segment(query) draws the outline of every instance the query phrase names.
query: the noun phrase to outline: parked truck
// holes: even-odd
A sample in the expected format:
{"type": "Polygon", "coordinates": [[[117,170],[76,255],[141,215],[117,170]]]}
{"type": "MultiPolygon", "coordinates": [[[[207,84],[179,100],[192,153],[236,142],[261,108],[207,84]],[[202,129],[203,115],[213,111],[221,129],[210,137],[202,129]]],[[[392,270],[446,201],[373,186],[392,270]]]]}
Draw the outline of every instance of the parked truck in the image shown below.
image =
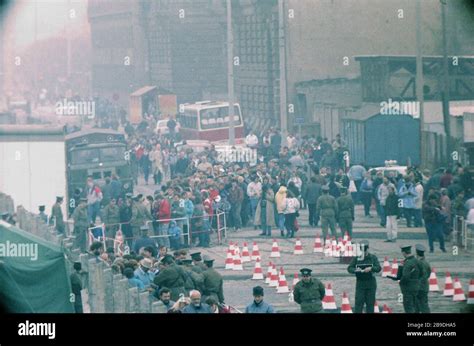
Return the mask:
{"type": "Polygon", "coordinates": [[[71,134],[65,134],[62,127],[50,127],[42,125],[0,125],[0,191],[12,196],[16,205],[20,205],[33,212],[37,212],[40,205],[46,205],[48,212],[55,201],[55,196],[63,196],[65,201],[62,206],[64,215],[70,215],[75,208],[74,191],[79,188],[83,193],[88,175],[92,176],[101,187],[104,183],[106,178],[114,174],[119,177],[123,187],[123,193],[133,192],[133,182],[131,174],[127,144],[123,134],[115,131],[104,129],[92,129],[75,132],[71,134]]]}

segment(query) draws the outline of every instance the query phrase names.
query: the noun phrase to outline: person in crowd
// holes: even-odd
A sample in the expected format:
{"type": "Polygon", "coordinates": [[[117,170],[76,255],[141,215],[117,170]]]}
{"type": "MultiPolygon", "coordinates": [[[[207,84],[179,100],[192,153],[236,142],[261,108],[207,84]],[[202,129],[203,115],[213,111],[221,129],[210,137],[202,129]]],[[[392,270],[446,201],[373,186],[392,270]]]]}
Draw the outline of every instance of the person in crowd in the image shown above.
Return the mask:
{"type": "Polygon", "coordinates": [[[285,219],[285,227],[287,232],[286,237],[289,238],[293,238],[295,233],[297,230],[297,218],[299,215],[300,204],[298,200],[294,194],[289,190],[285,199],[285,206],[283,212],[285,219]]]}
{"type": "Polygon", "coordinates": [[[264,184],[262,188],[262,194],[259,201],[257,205],[255,217],[255,225],[260,226],[262,233],[260,233],[260,236],[271,236],[271,231],[272,227],[275,227],[274,206],[275,197],[274,199],[274,193],[269,184],[264,184]]]}
{"type": "Polygon", "coordinates": [[[269,304],[264,301],[264,289],[260,286],[255,286],[253,289],[253,298],[254,298],[253,302],[246,307],[245,312],[246,313],[275,313],[275,311],[273,307],[269,304]]]}

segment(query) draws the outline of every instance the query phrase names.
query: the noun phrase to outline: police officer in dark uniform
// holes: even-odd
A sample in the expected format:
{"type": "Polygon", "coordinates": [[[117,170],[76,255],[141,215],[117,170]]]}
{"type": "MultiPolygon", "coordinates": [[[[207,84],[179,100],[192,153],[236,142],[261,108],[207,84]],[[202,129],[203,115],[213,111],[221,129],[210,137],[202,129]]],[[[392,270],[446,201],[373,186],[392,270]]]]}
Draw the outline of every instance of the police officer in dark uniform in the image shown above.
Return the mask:
{"type": "Polygon", "coordinates": [[[312,270],[307,268],[302,268],[300,271],[302,275],[302,280],[298,282],[295,286],[293,293],[295,302],[299,304],[301,308],[301,313],[318,313],[322,312],[322,300],[325,295],[325,288],[323,284],[320,280],[311,277],[312,270]]]}
{"type": "Polygon", "coordinates": [[[213,264],[214,260],[207,256],[204,256],[204,263],[207,268],[203,273],[204,281],[204,290],[203,295],[205,298],[204,300],[210,297],[214,298],[214,299],[220,303],[224,303],[223,284],[223,279],[221,275],[213,268],[213,264]]]}
{"type": "Polygon", "coordinates": [[[354,257],[347,269],[349,273],[356,275],[356,283],[355,304],[354,313],[362,313],[364,303],[366,306],[366,313],[374,313],[374,308],[376,297],[376,293],[377,283],[374,274],[381,272],[381,267],[377,257],[369,252],[369,241],[364,240],[359,243],[360,247],[363,252],[360,256],[354,257]]]}
{"type": "Polygon", "coordinates": [[[184,270],[187,276],[187,278],[184,286],[187,294],[193,290],[199,290],[203,294],[203,286],[204,278],[202,273],[200,274],[193,270],[192,260],[190,257],[186,257],[180,260],[181,266],[184,270]]]}
{"type": "Polygon", "coordinates": [[[415,245],[416,252],[416,256],[421,268],[421,273],[419,283],[419,288],[416,300],[415,312],[420,313],[430,313],[430,310],[428,302],[429,284],[429,277],[431,273],[431,269],[430,265],[426,260],[424,255],[426,250],[424,246],[420,244],[415,245]]]}
{"type": "Polygon", "coordinates": [[[195,269],[194,270],[199,273],[205,272],[204,271],[208,268],[202,261],[201,252],[196,251],[192,253],[190,253],[190,255],[195,269]]]}
{"type": "Polygon", "coordinates": [[[405,258],[403,267],[398,268],[401,273],[400,282],[399,282],[402,295],[403,295],[403,303],[404,309],[406,313],[414,313],[416,310],[416,298],[418,293],[419,287],[419,283],[421,275],[420,264],[419,262],[411,252],[412,246],[402,245],[401,247],[402,253],[405,258]]]}
{"type": "Polygon", "coordinates": [[[170,255],[165,255],[161,261],[161,263],[164,267],[154,279],[154,284],[160,288],[166,287],[171,290],[171,299],[175,301],[179,299],[181,294],[185,295],[185,284],[187,275],[181,266],[176,265],[172,256],[170,255]]]}

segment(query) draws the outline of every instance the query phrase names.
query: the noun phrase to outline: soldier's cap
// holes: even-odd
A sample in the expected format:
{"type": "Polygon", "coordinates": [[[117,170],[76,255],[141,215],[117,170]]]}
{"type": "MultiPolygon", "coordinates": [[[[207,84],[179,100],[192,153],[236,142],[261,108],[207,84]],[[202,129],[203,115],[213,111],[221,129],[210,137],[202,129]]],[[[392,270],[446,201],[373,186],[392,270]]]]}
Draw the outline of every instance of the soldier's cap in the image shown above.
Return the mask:
{"type": "Polygon", "coordinates": [[[416,244],[415,247],[416,251],[422,253],[424,253],[426,250],[425,246],[424,246],[421,244],[416,244]]]}
{"type": "Polygon", "coordinates": [[[401,250],[405,252],[411,252],[411,250],[412,246],[410,245],[400,245],[401,250]]]}
{"type": "Polygon", "coordinates": [[[367,240],[363,240],[359,242],[359,245],[363,248],[368,248],[369,246],[369,242],[367,240]]]}
{"type": "Polygon", "coordinates": [[[304,276],[310,276],[312,271],[311,269],[307,268],[304,268],[300,269],[301,274],[304,276]]]}
{"type": "Polygon", "coordinates": [[[194,260],[201,260],[201,252],[195,251],[197,252],[190,253],[191,258],[194,260]]]}
{"type": "Polygon", "coordinates": [[[80,200],[80,202],[87,202],[87,198],[83,197],[81,197],[80,200]]]}
{"type": "Polygon", "coordinates": [[[322,191],[329,191],[330,190],[328,185],[323,185],[322,187],[322,191]]]}
{"type": "Polygon", "coordinates": [[[139,194],[135,197],[140,198],[144,197],[143,196],[143,194],[139,194]]]}
{"type": "Polygon", "coordinates": [[[264,296],[264,289],[260,286],[255,286],[253,289],[253,296],[264,296]]]}
{"type": "Polygon", "coordinates": [[[40,210],[44,210],[45,209],[45,205],[39,205],[39,208],[40,210]]]}
{"type": "Polygon", "coordinates": [[[139,195],[136,195],[132,197],[132,200],[137,201],[140,199],[139,195]]]}
{"type": "Polygon", "coordinates": [[[140,231],[148,231],[149,229],[150,228],[146,225],[140,227],[140,231]]]}
{"type": "Polygon", "coordinates": [[[126,193],[125,196],[127,198],[132,198],[133,196],[133,194],[131,193],[126,193]]]}
{"type": "Polygon", "coordinates": [[[192,263],[192,261],[191,257],[187,256],[183,259],[181,259],[181,262],[184,264],[188,264],[192,263]]]}
{"type": "Polygon", "coordinates": [[[56,199],[58,200],[62,200],[65,198],[62,196],[56,196],[56,199]]]}
{"type": "Polygon", "coordinates": [[[161,259],[160,263],[164,264],[168,264],[174,262],[174,259],[172,255],[166,254],[168,255],[166,255],[161,259]]]}
{"type": "Polygon", "coordinates": [[[3,217],[6,217],[10,215],[8,212],[5,212],[1,213],[2,218],[3,217]]]}
{"type": "Polygon", "coordinates": [[[204,255],[203,258],[203,262],[210,262],[210,263],[214,262],[214,258],[213,260],[210,256],[206,255],[204,255]]]}
{"type": "Polygon", "coordinates": [[[140,265],[146,268],[151,269],[153,265],[153,264],[152,260],[148,259],[149,258],[145,258],[140,261],[140,265]]]}

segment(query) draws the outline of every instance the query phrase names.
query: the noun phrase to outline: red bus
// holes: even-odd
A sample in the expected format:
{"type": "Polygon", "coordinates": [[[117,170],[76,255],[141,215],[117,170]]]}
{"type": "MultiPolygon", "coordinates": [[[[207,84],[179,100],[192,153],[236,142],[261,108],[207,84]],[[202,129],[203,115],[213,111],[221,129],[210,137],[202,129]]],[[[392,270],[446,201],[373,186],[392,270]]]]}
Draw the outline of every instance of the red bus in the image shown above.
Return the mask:
{"type": "MultiPolygon", "coordinates": [[[[216,102],[206,101],[190,104],[186,104],[180,105],[178,120],[180,124],[180,130],[181,138],[185,140],[206,140],[212,142],[228,142],[229,138],[229,103],[217,101],[216,102]]],[[[244,129],[243,120],[239,104],[234,102],[234,123],[236,144],[240,144],[244,142],[244,129]]]]}

